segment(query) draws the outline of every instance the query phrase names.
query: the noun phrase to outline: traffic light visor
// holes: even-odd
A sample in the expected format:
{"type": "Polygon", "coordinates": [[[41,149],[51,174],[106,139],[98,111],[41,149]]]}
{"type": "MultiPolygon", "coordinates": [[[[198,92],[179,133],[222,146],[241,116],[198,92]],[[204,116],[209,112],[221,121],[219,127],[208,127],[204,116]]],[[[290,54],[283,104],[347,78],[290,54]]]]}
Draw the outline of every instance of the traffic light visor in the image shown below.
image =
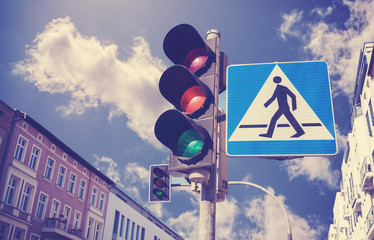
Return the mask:
{"type": "Polygon", "coordinates": [[[190,71],[194,73],[198,70],[202,68],[205,64],[208,58],[209,53],[209,49],[195,28],[190,25],[186,24],[180,24],[169,31],[165,37],[163,44],[164,51],[166,55],[174,64],[178,64],[186,66],[190,71]]]}
{"type": "Polygon", "coordinates": [[[206,49],[202,48],[196,48],[198,49],[194,49],[190,52],[188,54],[185,59],[184,64],[190,71],[194,73],[198,70],[202,68],[204,66],[208,59],[208,55],[209,55],[206,49]]]}
{"type": "Polygon", "coordinates": [[[157,167],[153,169],[153,172],[156,176],[160,178],[164,177],[166,173],[165,172],[165,171],[158,167],[157,167]]]}

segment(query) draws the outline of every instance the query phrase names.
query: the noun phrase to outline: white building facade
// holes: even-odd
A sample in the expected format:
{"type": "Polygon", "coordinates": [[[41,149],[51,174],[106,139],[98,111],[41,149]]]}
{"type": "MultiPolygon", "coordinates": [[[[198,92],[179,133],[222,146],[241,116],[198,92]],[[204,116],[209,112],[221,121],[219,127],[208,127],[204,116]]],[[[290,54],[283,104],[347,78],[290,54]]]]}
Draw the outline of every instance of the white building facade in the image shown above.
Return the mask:
{"type": "Polygon", "coordinates": [[[363,240],[374,239],[374,167],[373,163],[374,153],[374,68],[374,58],[373,51],[374,43],[365,43],[361,52],[357,70],[356,80],[351,112],[351,121],[352,131],[348,135],[346,148],[341,168],[342,176],[340,190],[336,195],[333,212],[334,216],[333,222],[330,226],[328,240],[341,240],[346,239],[363,240]]]}
{"type": "Polygon", "coordinates": [[[172,230],[145,208],[138,203],[118,187],[114,187],[110,189],[108,201],[108,205],[104,230],[104,239],[107,240],[182,240],[182,237],[172,230]]]}

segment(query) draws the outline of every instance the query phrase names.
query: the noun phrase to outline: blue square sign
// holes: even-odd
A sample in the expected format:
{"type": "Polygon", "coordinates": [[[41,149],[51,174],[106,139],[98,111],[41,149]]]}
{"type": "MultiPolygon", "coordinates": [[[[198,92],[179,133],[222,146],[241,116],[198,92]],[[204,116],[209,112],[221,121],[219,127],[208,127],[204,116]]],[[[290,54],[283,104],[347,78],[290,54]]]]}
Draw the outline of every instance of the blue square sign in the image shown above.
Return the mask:
{"type": "Polygon", "coordinates": [[[333,155],[337,153],[337,147],[329,76],[326,61],[313,61],[311,62],[298,62],[232,65],[228,66],[227,71],[227,152],[228,156],[310,156],[333,155]]]}

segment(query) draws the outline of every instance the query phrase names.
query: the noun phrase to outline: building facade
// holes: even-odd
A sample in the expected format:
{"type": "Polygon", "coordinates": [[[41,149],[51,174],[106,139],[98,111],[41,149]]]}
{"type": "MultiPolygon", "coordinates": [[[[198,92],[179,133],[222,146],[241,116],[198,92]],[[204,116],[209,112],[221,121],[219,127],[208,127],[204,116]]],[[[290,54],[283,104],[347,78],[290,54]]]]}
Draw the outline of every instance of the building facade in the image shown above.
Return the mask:
{"type": "Polygon", "coordinates": [[[374,111],[373,107],[374,101],[374,56],[373,51],[374,43],[365,43],[362,49],[358,65],[351,114],[351,122],[352,130],[348,135],[346,148],[342,163],[341,170],[342,176],[340,190],[336,195],[333,212],[334,216],[333,222],[330,226],[328,239],[333,240],[353,239],[360,240],[374,239],[374,164],[373,160],[374,156],[374,111]]]}
{"type": "Polygon", "coordinates": [[[107,177],[82,158],[27,114],[9,108],[5,103],[1,102],[0,134],[1,140],[0,150],[2,154],[0,186],[0,239],[30,240],[51,239],[103,239],[103,234],[109,190],[114,183],[107,177]]]}
{"type": "Polygon", "coordinates": [[[114,182],[80,156],[35,120],[25,113],[11,108],[0,100],[0,240],[107,240],[111,239],[152,240],[183,239],[143,207],[117,187],[114,182]]]}
{"type": "Polygon", "coordinates": [[[104,233],[104,239],[107,240],[177,240],[182,240],[182,238],[165,224],[156,217],[148,210],[133,199],[117,186],[110,189],[108,203],[109,201],[107,216],[104,233]]]}

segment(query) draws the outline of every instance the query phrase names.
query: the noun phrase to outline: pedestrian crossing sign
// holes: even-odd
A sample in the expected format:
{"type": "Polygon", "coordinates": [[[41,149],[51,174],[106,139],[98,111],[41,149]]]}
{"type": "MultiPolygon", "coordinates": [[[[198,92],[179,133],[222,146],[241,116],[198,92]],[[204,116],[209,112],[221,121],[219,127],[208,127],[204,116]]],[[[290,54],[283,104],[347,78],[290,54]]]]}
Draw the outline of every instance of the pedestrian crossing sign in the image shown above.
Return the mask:
{"type": "Polygon", "coordinates": [[[227,96],[226,100],[227,118],[227,155],[232,156],[263,156],[286,157],[334,155],[337,151],[335,128],[329,76],[326,61],[313,61],[311,62],[298,62],[231,65],[227,68],[227,96]]]}

